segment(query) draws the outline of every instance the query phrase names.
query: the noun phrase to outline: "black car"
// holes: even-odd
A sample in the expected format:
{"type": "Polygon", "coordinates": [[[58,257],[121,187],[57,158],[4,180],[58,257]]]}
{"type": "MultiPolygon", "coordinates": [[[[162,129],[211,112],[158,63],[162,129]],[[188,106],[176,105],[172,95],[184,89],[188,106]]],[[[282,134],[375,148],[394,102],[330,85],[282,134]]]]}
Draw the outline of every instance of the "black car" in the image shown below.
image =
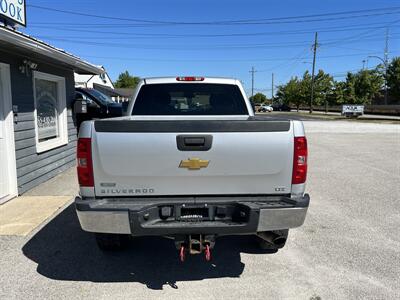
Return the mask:
{"type": "Polygon", "coordinates": [[[81,123],[88,120],[108,118],[117,117],[122,116],[122,112],[123,108],[121,103],[114,102],[110,97],[104,94],[97,90],[88,88],[75,88],[75,100],[73,105],[77,123],[77,127],[80,128],[81,123]],[[75,109],[77,107],[80,107],[85,105],[86,109],[84,113],[82,109],[75,109]],[[77,106],[74,105],[78,104],[77,106]]]}
{"type": "Polygon", "coordinates": [[[274,104],[273,106],[272,104],[273,111],[291,111],[291,107],[287,106],[289,105],[283,104],[274,104]]]}
{"type": "Polygon", "coordinates": [[[110,97],[95,89],[85,88],[76,88],[75,93],[75,101],[84,101],[87,106],[87,114],[90,119],[97,118],[106,118],[122,116],[122,104],[113,101],[110,97]]]}

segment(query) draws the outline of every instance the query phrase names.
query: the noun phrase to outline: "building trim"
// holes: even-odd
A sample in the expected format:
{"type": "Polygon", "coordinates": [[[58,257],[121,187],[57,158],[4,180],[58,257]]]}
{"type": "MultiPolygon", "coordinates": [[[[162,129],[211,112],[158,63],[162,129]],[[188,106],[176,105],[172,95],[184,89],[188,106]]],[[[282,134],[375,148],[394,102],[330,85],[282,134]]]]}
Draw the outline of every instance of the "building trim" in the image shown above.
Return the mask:
{"type": "Polygon", "coordinates": [[[20,32],[13,30],[7,28],[3,26],[0,26],[0,41],[6,42],[22,49],[28,50],[38,54],[46,56],[65,64],[71,65],[73,69],[78,72],[85,72],[91,74],[101,74],[105,71],[100,67],[91,64],[73,55],[61,50],[51,46],[39,40],[35,39],[20,32]]]}
{"type": "Polygon", "coordinates": [[[4,121],[5,125],[5,133],[7,149],[7,169],[8,180],[9,188],[8,186],[9,193],[8,195],[0,199],[0,204],[5,202],[18,195],[17,179],[16,162],[15,148],[14,131],[14,125],[12,105],[11,79],[10,72],[10,64],[5,64],[0,62],[0,75],[1,85],[2,89],[0,90],[3,94],[3,103],[0,102],[0,105],[4,105],[3,106],[5,117],[4,121]]]}

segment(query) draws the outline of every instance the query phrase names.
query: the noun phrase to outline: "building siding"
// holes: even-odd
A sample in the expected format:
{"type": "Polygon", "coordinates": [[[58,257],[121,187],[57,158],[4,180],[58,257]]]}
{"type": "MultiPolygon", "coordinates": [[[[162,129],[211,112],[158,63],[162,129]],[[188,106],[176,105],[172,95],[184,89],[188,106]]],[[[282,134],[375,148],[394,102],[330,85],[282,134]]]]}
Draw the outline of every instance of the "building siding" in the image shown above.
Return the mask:
{"type": "Polygon", "coordinates": [[[71,110],[71,104],[74,98],[75,91],[74,86],[74,74],[73,70],[53,64],[49,64],[46,60],[36,57],[32,58],[0,51],[0,61],[10,65],[12,94],[12,104],[18,106],[18,113],[14,115],[14,127],[16,158],[17,173],[18,193],[21,194],[53,177],[71,167],[75,164],[75,150],[77,138],[77,132],[74,119],[71,110]],[[34,107],[34,96],[32,74],[27,76],[19,71],[19,67],[24,59],[28,59],[33,61],[38,64],[37,71],[60,76],[65,78],[66,93],[66,102],[68,110],[68,144],[42,153],[37,153],[36,149],[35,132],[34,107]]]}

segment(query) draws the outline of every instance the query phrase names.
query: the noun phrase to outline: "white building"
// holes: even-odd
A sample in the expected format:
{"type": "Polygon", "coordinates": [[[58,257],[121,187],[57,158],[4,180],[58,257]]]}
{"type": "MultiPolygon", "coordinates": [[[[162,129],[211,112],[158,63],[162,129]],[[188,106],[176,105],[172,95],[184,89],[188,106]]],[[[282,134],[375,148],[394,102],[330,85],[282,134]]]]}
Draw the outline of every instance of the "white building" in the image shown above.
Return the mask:
{"type": "Polygon", "coordinates": [[[114,85],[111,79],[103,66],[100,67],[104,70],[104,73],[100,75],[93,75],[79,74],[75,73],[74,75],[75,79],[75,85],[76,87],[87,88],[95,88],[94,84],[100,85],[109,88],[114,89],[114,85]]]}
{"type": "Polygon", "coordinates": [[[74,74],[75,82],[75,87],[95,89],[107,95],[116,102],[124,102],[129,101],[133,93],[133,89],[115,89],[114,85],[111,79],[103,66],[99,67],[104,70],[104,73],[99,75],[74,74]]]}

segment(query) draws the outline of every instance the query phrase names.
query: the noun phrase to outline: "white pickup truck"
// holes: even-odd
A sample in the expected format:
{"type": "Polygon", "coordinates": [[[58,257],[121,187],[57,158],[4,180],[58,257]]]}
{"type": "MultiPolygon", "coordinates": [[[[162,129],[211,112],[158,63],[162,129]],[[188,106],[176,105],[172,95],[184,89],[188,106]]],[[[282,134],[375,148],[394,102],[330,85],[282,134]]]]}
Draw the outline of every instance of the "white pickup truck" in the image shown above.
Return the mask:
{"type": "Polygon", "coordinates": [[[284,246],[290,228],[301,226],[304,222],[310,199],[304,192],[307,172],[307,144],[303,124],[299,121],[276,119],[272,117],[256,117],[239,81],[234,79],[193,77],[143,79],[139,84],[124,117],[84,122],[80,127],[77,154],[80,194],[75,201],[77,214],[83,230],[96,233],[96,240],[101,249],[114,249],[124,246],[129,237],[156,235],[173,238],[182,261],[186,253],[205,253],[206,259],[210,259],[210,252],[217,236],[246,234],[257,235],[262,247],[274,251],[284,246]]]}

